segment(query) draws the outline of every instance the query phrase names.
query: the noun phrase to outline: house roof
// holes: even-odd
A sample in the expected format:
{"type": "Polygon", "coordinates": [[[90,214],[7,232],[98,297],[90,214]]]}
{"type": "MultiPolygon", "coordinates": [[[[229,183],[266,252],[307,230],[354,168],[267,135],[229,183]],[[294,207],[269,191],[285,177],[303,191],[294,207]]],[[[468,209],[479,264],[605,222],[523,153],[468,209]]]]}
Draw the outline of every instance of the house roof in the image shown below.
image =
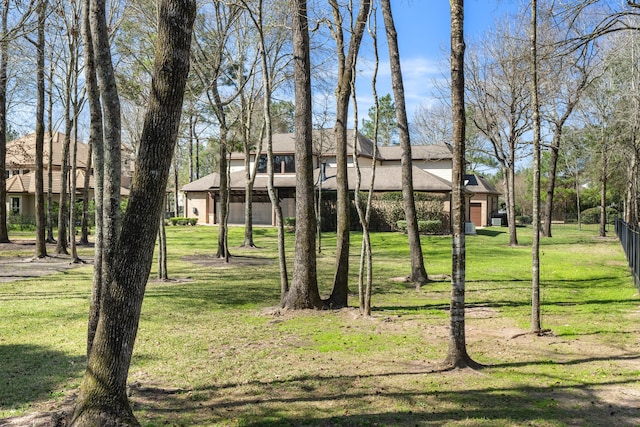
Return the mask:
{"type": "MultiPolygon", "coordinates": [[[[377,166],[376,171],[376,177],[373,191],[402,191],[402,171],[399,165],[391,166],[377,166]]],[[[413,182],[415,191],[435,192],[451,192],[451,186],[449,182],[431,173],[425,171],[417,167],[413,167],[413,182]]],[[[217,190],[219,186],[219,173],[213,173],[180,188],[184,192],[200,192],[217,190]]],[[[279,188],[296,188],[296,176],[292,174],[275,174],[274,179],[274,187],[279,188]]],[[[230,174],[229,190],[243,191],[245,187],[245,171],[238,171],[230,174]]],[[[335,168],[326,168],[327,179],[321,183],[324,190],[335,190],[337,186],[335,168]]],[[[364,191],[368,190],[371,177],[371,168],[361,168],[361,189],[364,191]]],[[[266,174],[258,174],[255,180],[254,189],[266,190],[268,177],[266,174]]],[[[349,190],[355,190],[356,180],[356,168],[347,168],[349,190]]],[[[314,170],[314,181],[319,182],[320,168],[314,170]]]]}
{"type": "MultiPolygon", "coordinates": [[[[21,169],[26,168],[35,169],[35,146],[36,134],[32,133],[8,142],[6,150],[6,165],[7,169],[19,168],[21,169]]],[[[65,135],[54,131],[53,136],[52,153],[53,151],[52,164],[60,168],[62,164],[62,155],[65,135]]],[[[88,145],[78,141],[77,148],[77,167],[86,168],[86,161],[88,157],[88,145]]],[[[49,148],[49,133],[45,133],[43,160],[45,169],[48,164],[50,155],[49,148]]]]}
{"type": "MultiPolygon", "coordinates": [[[[335,138],[333,129],[313,130],[313,150],[315,155],[320,156],[335,156],[336,152],[335,142],[335,138]]],[[[272,135],[272,149],[274,154],[290,154],[295,152],[295,133],[282,133],[272,135]]],[[[362,156],[371,158],[373,155],[373,142],[362,134],[358,133],[356,145],[357,152],[362,156]]],[[[354,130],[347,130],[347,154],[352,156],[353,150],[354,130]]],[[[235,152],[230,154],[232,159],[244,159],[244,153],[235,152]]],[[[266,154],[267,150],[266,144],[263,144],[261,154],[266,154]]]]}
{"type": "Polygon", "coordinates": [[[479,175],[475,174],[469,174],[465,176],[465,181],[467,181],[465,186],[466,190],[476,194],[490,194],[501,195],[502,193],[495,188],[487,179],[479,175]]]}
{"type": "MultiPolygon", "coordinates": [[[[382,165],[376,167],[374,186],[374,191],[402,191],[402,167],[398,165],[392,165],[388,166],[382,165]]],[[[413,165],[412,171],[413,179],[413,186],[415,191],[434,192],[451,192],[451,185],[448,181],[413,165]]],[[[336,168],[326,168],[326,180],[322,182],[322,189],[334,190],[337,188],[336,168]]],[[[372,168],[360,168],[361,176],[361,190],[368,191],[371,180],[372,168]]],[[[349,186],[349,190],[355,190],[357,177],[355,168],[348,168],[347,171],[349,186]]],[[[315,173],[316,182],[318,182],[319,169],[315,173]]]]}
{"type": "MultiPolygon", "coordinates": [[[[411,147],[412,160],[448,160],[452,159],[452,153],[450,148],[445,144],[434,144],[432,145],[416,145],[411,147]]],[[[379,148],[380,153],[382,158],[386,160],[400,160],[403,152],[402,147],[398,146],[384,146],[379,148]]]]}
{"type": "Polygon", "coordinates": [[[180,190],[184,192],[200,192],[207,191],[211,188],[219,188],[220,177],[218,173],[212,173],[189,183],[181,187],[180,190]]]}
{"type": "MultiPolygon", "coordinates": [[[[23,175],[16,175],[12,176],[6,180],[7,194],[35,194],[36,190],[35,177],[35,172],[30,172],[23,175]]],[[[85,170],[79,168],[76,172],[76,188],[78,192],[84,190],[85,170]]],[[[54,172],[52,182],[52,194],[60,194],[61,186],[61,177],[59,172],[54,172]]],[[[48,174],[43,175],[43,181],[44,191],[46,192],[48,188],[48,174]]],[[[129,190],[121,186],[121,195],[125,196],[129,196],[129,190]]],[[[89,185],[90,190],[94,188],[94,181],[93,176],[90,176],[89,185]]]]}

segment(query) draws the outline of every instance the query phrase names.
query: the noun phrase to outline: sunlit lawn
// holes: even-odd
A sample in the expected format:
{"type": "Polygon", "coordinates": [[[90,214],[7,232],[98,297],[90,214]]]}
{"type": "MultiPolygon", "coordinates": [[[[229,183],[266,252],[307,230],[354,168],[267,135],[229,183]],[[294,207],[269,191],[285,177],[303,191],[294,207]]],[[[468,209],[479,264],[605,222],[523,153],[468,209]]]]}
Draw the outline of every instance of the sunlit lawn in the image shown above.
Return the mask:
{"type": "MultiPolygon", "coordinates": [[[[489,426],[640,425],[639,344],[639,300],[617,240],[596,238],[595,232],[555,228],[553,239],[542,239],[542,323],[553,333],[542,338],[523,334],[529,329],[531,265],[531,229],[518,229],[521,247],[510,249],[505,228],[489,228],[467,238],[467,339],[470,356],[488,367],[480,371],[441,372],[439,363],[446,357],[450,282],[440,279],[416,292],[412,285],[399,280],[410,272],[406,235],[395,233],[374,233],[374,309],[372,318],[360,318],[357,309],[282,313],[275,309],[280,298],[275,229],[256,228],[255,239],[258,249],[240,249],[244,229],[233,226],[230,234],[231,262],[228,266],[215,259],[217,228],[201,227],[168,227],[170,282],[155,281],[155,263],[147,292],[130,374],[131,396],[138,419],[145,425],[417,425],[489,426]]],[[[42,401],[60,402],[77,388],[83,371],[88,307],[92,271],[90,265],[35,279],[0,284],[0,418],[42,409],[42,401]]],[[[451,236],[424,236],[423,247],[428,274],[440,278],[451,273],[451,236]]],[[[319,285],[323,297],[330,292],[334,269],[335,234],[324,233],[318,261],[319,285]]],[[[356,290],[361,235],[352,234],[351,289],[356,290]]],[[[289,268],[292,272],[293,234],[287,236],[289,268]]],[[[90,249],[82,248],[81,255],[90,260],[90,249]]]]}

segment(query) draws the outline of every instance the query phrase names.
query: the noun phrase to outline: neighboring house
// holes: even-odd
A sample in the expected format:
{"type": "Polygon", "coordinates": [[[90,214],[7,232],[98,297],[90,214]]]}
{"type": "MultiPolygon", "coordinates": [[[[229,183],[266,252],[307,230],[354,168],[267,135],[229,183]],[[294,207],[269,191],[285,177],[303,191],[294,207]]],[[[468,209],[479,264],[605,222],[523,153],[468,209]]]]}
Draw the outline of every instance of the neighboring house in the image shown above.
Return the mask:
{"type": "MultiPolygon", "coordinates": [[[[414,190],[428,193],[451,194],[452,154],[447,145],[412,146],[414,190]]],[[[274,186],[280,200],[284,216],[295,216],[295,142],[293,133],[273,135],[274,172],[274,186]]],[[[213,173],[180,188],[184,195],[186,216],[197,217],[199,224],[213,224],[218,223],[220,174],[213,173]]],[[[327,191],[336,190],[336,157],[333,130],[314,131],[314,173],[316,186],[327,191]]],[[[402,191],[401,167],[400,162],[402,151],[399,147],[380,147],[375,157],[376,171],[374,192],[389,192],[402,191]]],[[[267,191],[266,145],[259,155],[251,153],[250,167],[258,161],[253,193],[253,223],[257,225],[275,225],[275,218],[267,191]]],[[[230,198],[228,223],[233,224],[244,224],[245,161],[243,153],[231,153],[229,165],[229,179],[230,198]]],[[[357,161],[361,172],[361,190],[368,190],[374,158],[374,146],[371,140],[358,133],[355,144],[357,161]]],[[[352,130],[348,132],[348,181],[350,190],[354,190],[356,183],[356,171],[354,167],[354,134],[352,130]]],[[[444,210],[450,209],[447,202],[444,210]]]]}
{"type": "Polygon", "coordinates": [[[467,191],[471,193],[468,210],[468,215],[469,221],[480,227],[488,226],[492,225],[491,220],[492,216],[496,214],[499,208],[498,203],[498,199],[501,194],[497,189],[482,176],[475,174],[465,175],[465,184],[467,191]]]}
{"type": "MultiPolygon", "coordinates": [[[[7,211],[11,214],[15,214],[31,216],[35,214],[35,134],[30,134],[7,143],[6,159],[5,168],[7,196],[7,211]]],[[[44,193],[48,192],[48,164],[51,155],[52,185],[52,192],[55,202],[59,199],[61,188],[62,157],[65,135],[56,131],[53,135],[52,151],[49,151],[49,134],[45,134],[43,159],[44,173],[44,193]]],[[[80,142],[77,145],[76,183],[77,195],[81,197],[83,193],[89,150],[88,145],[80,142]]],[[[132,164],[124,154],[123,157],[123,183],[130,182],[132,164]]],[[[93,176],[90,176],[89,187],[89,197],[93,199],[93,176]]],[[[128,189],[122,188],[121,195],[128,196],[128,189]]]]}

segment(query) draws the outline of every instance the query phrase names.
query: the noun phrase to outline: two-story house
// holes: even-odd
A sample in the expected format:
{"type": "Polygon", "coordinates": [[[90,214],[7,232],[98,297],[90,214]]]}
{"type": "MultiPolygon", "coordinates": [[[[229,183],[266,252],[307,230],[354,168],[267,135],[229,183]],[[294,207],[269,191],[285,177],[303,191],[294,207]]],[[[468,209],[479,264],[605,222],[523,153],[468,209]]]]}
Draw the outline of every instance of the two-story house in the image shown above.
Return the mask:
{"type": "MultiPolygon", "coordinates": [[[[13,140],[7,143],[5,169],[7,200],[7,211],[11,214],[31,216],[35,214],[35,134],[32,133],[13,140]]],[[[49,185],[49,161],[51,157],[52,185],[52,192],[54,200],[58,201],[61,190],[61,173],[65,135],[58,132],[53,132],[51,150],[49,150],[49,133],[45,134],[45,139],[43,156],[44,176],[44,191],[47,192],[49,185]]],[[[90,198],[93,198],[93,189],[94,185],[92,171],[87,171],[89,148],[87,144],[78,141],[76,159],[76,186],[78,197],[83,193],[86,173],[90,173],[89,190],[90,198]]],[[[123,154],[122,158],[123,168],[123,186],[130,181],[133,164],[129,156],[123,154]]],[[[128,195],[128,189],[122,188],[121,195],[128,195]]]]}
{"type": "MultiPolygon", "coordinates": [[[[356,188],[356,170],[353,166],[356,158],[361,172],[362,190],[368,190],[373,164],[377,165],[374,187],[375,192],[393,192],[402,190],[401,168],[400,164],[402,151],[400,147],[380,147],[375,154],[373,142],[359,133],[354,141],[353,130],[348,133],[348,183],[351,190],[356,188]]],[[[412,146],[413,170],[414,191],[449,195],[451,191],[452,153],[447,144],[412,146]]],[[[285,217],[295,215],[295,156],[294,133],[273,135],[274,172],[274,186],[278,194],[285,217]]],[[[213,224],[218,223],[220,174],[213,173],[180,188],[184,195],[186,216],[198,218],[198,224],[213,224]]],[[[336,189],[336,155],[332,130],[314,131],[314,162],[316,187],[329,191],[336,189]]],[[[257,162],[257,172],[253,189],[253,224],[273,225],[275,221],[267,189],[266,147],[259,153],[251,153],[250,168],[257,162]]],[[[229,160],[229,187],[230,193],[229,224],[244,224],[245,184],[246,180],[245,159],[243,153],[232,153],[229,160]]],[[[497,191],[490,189],[475,187],[479,192],[472,197],[481,196],[483,211],[477,219],[477,226],[489,225],[491,209],[497,208],[497,191]]]]}

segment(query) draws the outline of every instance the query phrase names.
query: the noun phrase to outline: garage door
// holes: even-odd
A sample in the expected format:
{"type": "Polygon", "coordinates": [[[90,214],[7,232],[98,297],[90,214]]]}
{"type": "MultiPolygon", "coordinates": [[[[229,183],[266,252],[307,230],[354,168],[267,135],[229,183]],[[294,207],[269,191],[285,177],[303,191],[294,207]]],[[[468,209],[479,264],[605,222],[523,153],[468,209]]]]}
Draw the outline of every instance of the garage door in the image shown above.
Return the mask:
{"type": "Polygon", "coordinates": [[[474,202],[470,203],[470,216],[471,222],[472,222],[477,226],[482,226],[486,225],[482,223],[482,204],[480,203],[472,203],[474,202]]]}

